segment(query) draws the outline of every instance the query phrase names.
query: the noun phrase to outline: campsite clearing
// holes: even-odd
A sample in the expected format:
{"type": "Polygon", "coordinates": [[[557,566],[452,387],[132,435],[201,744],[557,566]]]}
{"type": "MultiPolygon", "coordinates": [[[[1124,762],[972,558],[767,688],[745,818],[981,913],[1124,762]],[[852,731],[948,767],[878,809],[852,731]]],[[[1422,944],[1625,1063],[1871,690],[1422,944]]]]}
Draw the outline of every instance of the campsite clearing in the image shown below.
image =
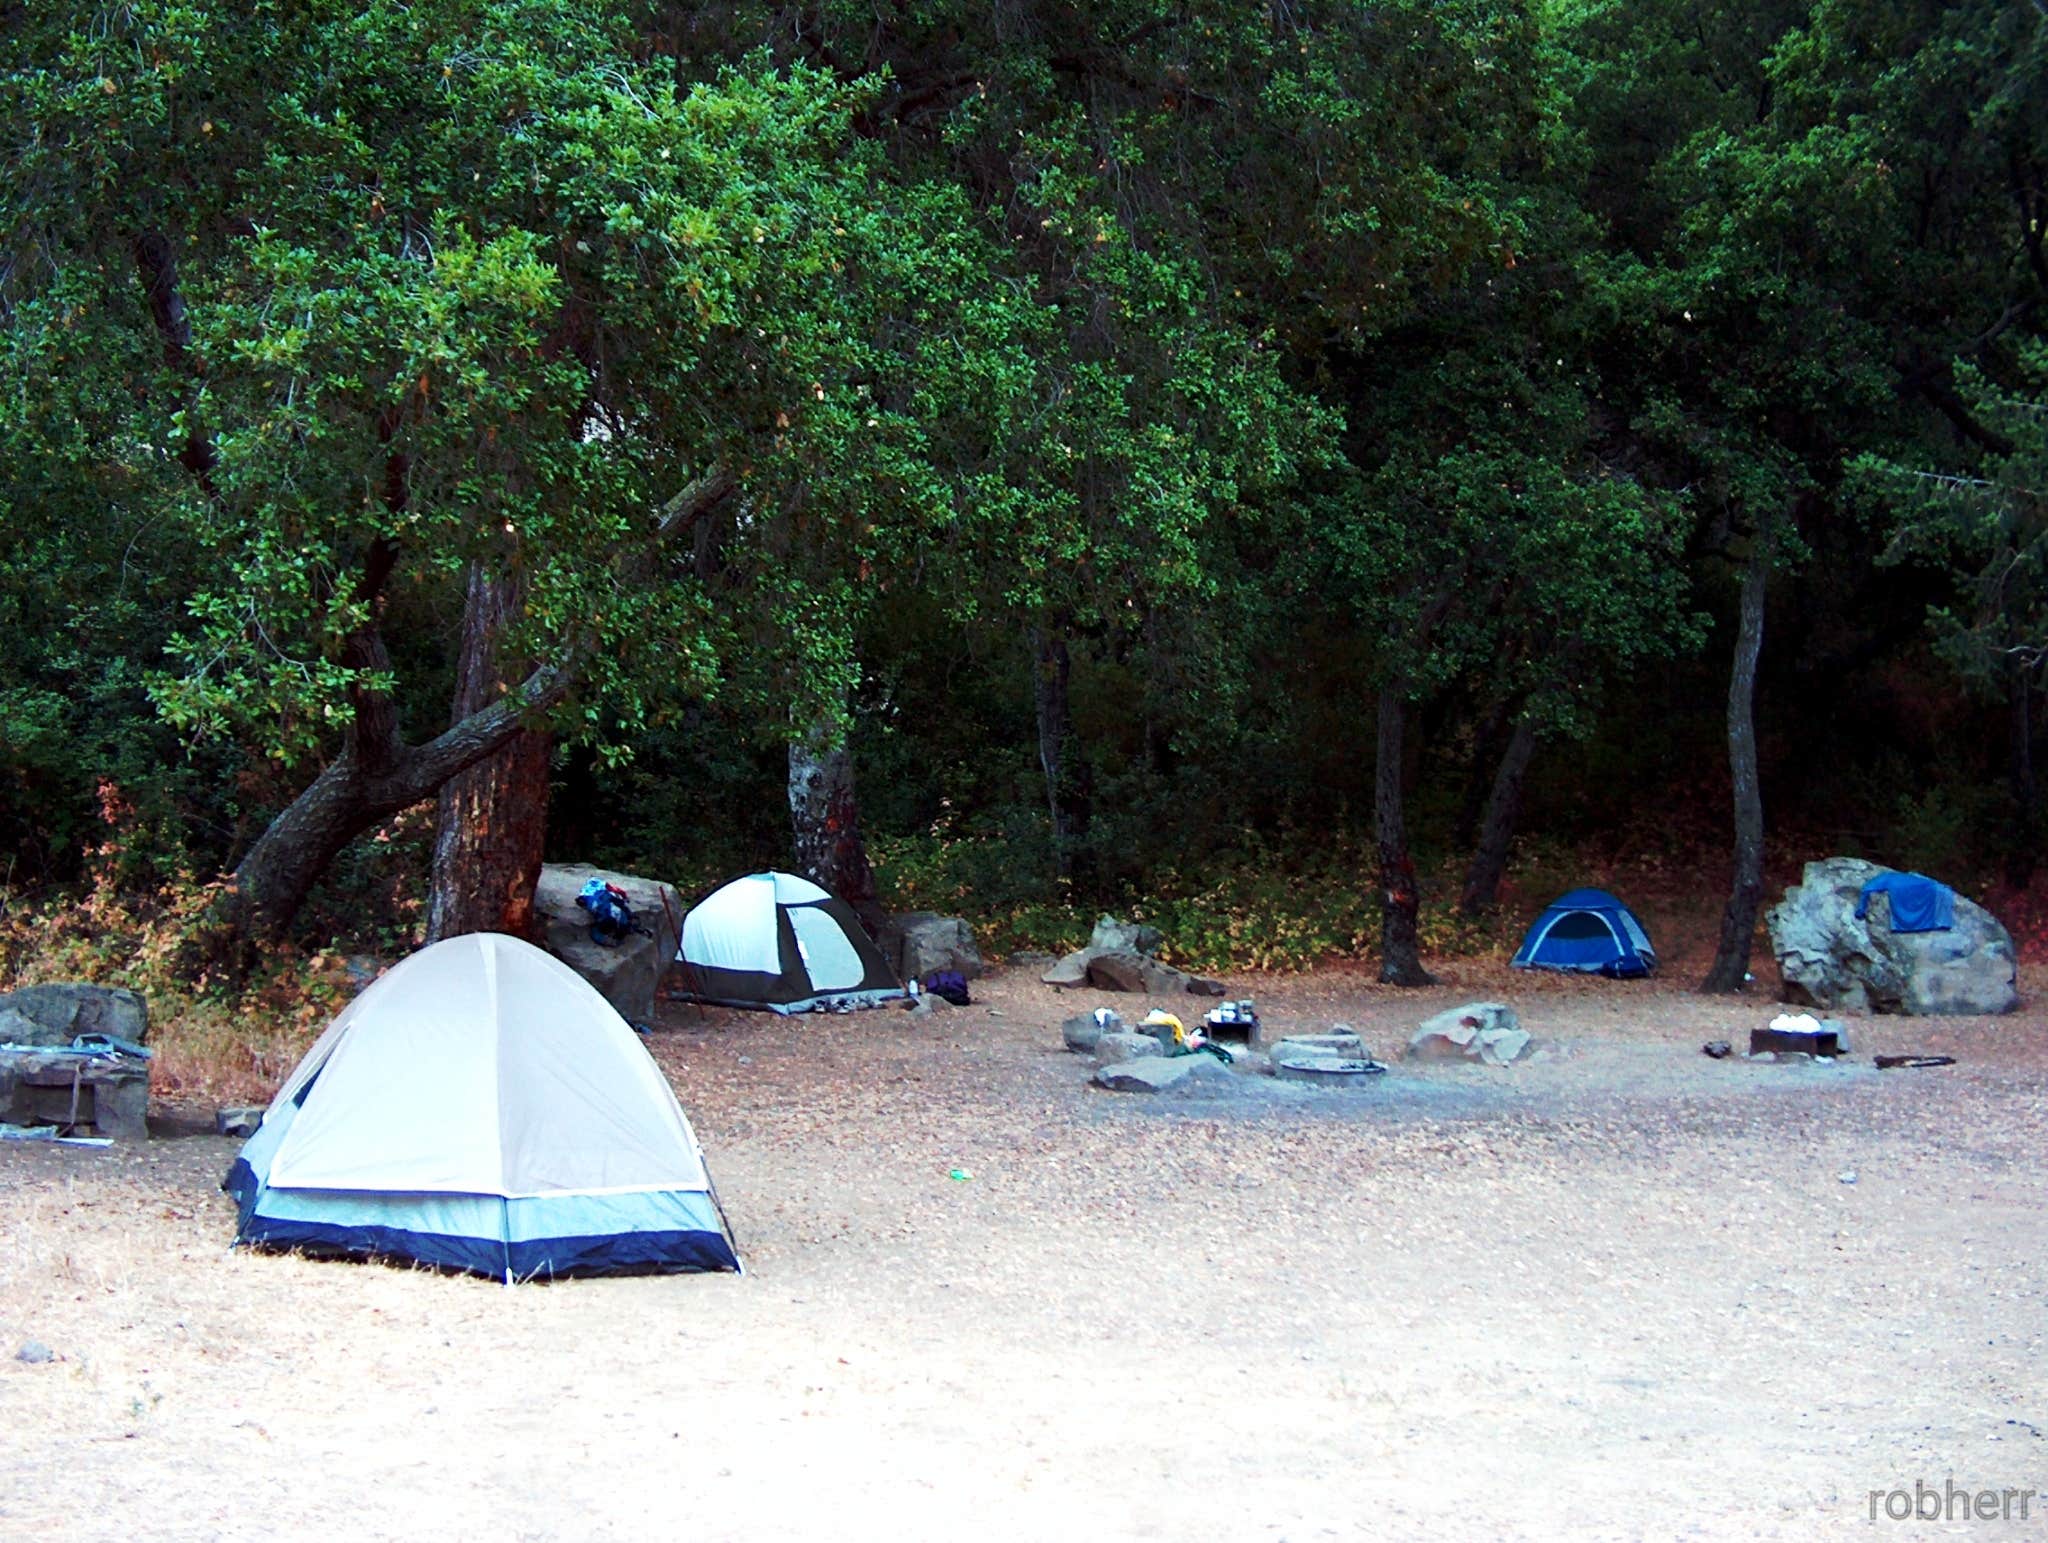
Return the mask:
{"type": "MultiPolygon", "coordinates": [[[[1514,1068],[1398,1065],[1378,1092],[1212,1106],[1116,1097],[1087,1087],[1088,1059],[1061,1050],[1059,1020],[1098,1001],[1012,973],[975,984],[976,1005],[915,1019],[896,1009],[789,1019],[671,1005],[652,1043],[707,1149],[749,1273],[582,1281],[509,1290],[473,1279],[226,1251],[234,1210],[214,1188],[237,1143],[199,1133],[104,1150],[0,1150],[1,1534],[30,1535],[60,1489],[70,1510],[147,1495],[119,1524],[134,1538],[513,1536],[535,1538],[890,1536],[1241,1538],[1866,1535],[1872,1490],[2048,1488],[2048,1397],[2040,1373],[2048,1322],[2048,1020],[2031,1008],[2001,1019],[1850,1019],[1853,1066],[1768,1066],[1702,1057],[1703,1040],[1745,1038],[1772,1005],[1692,997],[1661,984],[1534,977],[1493,964],[1451,966],[1440,989],[1399,993],[1352,972],[1246,981],[1269,1024],[1312,1030],[1342,1018],[1387,1057],[1426,1014],[1476,996],[1509,1000],[1550,1053],[1514,1068]],[[1951,1053],[1953,1067],[1877,1072],[1872,1055],[1951,1053]],[[55,1352],[48,1364],[13,1359],[31,1339],[55,1352]]],[[[2042,1500],[2025,1523],[1978,1524],[1995,1535],[2039,1535],[2042,1500]]]]}

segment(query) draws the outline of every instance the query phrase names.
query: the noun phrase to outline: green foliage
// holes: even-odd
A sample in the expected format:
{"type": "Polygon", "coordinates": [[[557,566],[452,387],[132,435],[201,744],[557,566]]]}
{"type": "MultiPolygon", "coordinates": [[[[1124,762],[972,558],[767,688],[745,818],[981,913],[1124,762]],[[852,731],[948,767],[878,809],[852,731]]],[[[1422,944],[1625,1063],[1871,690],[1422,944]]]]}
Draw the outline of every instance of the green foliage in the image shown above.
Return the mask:
{"type": "MultiPolygon", "coordinates": [[[[1537,817],[1574,833],[1632,821],[1641,842],[1692,841],[1722,690],[1700,655],[1726,560],[1761,540],[1780,558],[1763,692],[1789,746],[1851,668],[1868,704],[1923,657],[1891,616],[1930,613],[1944,656],[1980,687],[2032,686],[2043,646],[2048,154],[2042,18],[2028,6],[1844,0],[1707,10],[1675,0],[1248,5],[1121,0],[1077,12],[961,5],[717,8],[591,0],[138,1],[106,10],[16,6],[1,17],[0,328],[0,844],[16,885],[80,874],[145,895],[219,869],[381,710],[416,741],[446,725],[465,570],[478,563],[524,588],[505,656],[574,672],[558,706],[557,851],[656,864],[688,884],[783,857],[782,742],[821,723],[852,737],[880,869],[895,899],[984,915],[1000,940],[1076,942],[1097,904],[1144,902],[1190,964],[1295,963],[1359,951],[1375,904],[1356,836],[1375,692],[1395,680],[1414,703],[1421,846],[1438,846],[1496,723],[1541,726],[1537,817]],[[1034,633],[1069,649],[1074,735],[1094,807],[1086,835],[1053,841],[1034,715],[1034,633]],[[658,541],[671,498],[722,473],[735,495],[658,541]]],[[[1975,740],[1909,808],[1871,783],[1857,814],[1938,866],[1999,820],[1975,740]]],[[[359,909],[403,942],[419,828],[345,858],[314,929],[359,909]]],[[[1490,946],[1424,911],[1431,946],[1490,946]]],[[[1995,746],[2005,719],[1948,719],[1995,746]]]]}

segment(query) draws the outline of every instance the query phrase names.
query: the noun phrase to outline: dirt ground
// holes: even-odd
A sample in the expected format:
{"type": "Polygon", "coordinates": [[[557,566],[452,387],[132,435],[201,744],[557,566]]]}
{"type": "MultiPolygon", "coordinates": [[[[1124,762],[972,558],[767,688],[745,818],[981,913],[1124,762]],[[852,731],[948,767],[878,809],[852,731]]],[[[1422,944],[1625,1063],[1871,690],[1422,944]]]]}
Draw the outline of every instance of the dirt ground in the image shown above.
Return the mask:
{"type": "Polygon", "coordinates": [[[140,1538],[1221,1538],[1783,1538],[2048,1534],[2048,1497],[2007,1521],[1872,1522],[1872,1490],[2048,1490],[2047,1018],[2033,1005],[2005,1020],[1851,1020],[1854,1065],[1791,1067],[1708,1061],[1698,1047],[1769,1020],[1769,1003],[1707,1001],[1655,983],[1560,985],[1480,964],[1426,993],[1393,993],[1345,971],[1248,981],[1269,1021],[1311,1030],[1348,1020],[1386,1057],[1424,1013],[1479,996],[1513,1001],[1546,1050],[1517,1068],[1401,1067],[1367,1091],[1172,1103],[1095,1092],[1055,1026],[1101,997],[1057,994],[1020,971],[977,985],[977,1005],[915,1020],[897,1011],[793,1020],[669,1008],[652,1042],[704,1141],[749,1273],[525,1286],[229,1251],[232,1209],[214,1188],[235,1147],[176,1109],[143,1149],[0,1148],[0,1537],[91,1531],[140,1538]],[[1876,1072],[1873,1052],[1952,1053],[1952,1068],[1876,1072]],[[29,1339],[55,1351],[47,1365],[14,1358],[29,1339]]]}

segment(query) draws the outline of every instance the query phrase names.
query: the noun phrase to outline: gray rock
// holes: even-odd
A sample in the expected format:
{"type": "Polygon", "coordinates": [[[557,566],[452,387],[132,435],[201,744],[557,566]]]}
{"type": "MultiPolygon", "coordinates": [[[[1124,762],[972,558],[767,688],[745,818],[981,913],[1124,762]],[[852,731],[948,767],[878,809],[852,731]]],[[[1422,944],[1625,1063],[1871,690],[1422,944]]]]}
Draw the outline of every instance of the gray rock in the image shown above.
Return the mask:
{"type": "Polygon", "coordinates": [[[1368,1050],[1359,1034],[1337,1025],[1332,1032],[1313,1035],[1290,1035],[1272,1042],[1265,1048],[1277,1060],[1281,1055],[1314,1056],[1360,1059],[1370,1058],[1368,1050]]]}
{"type": "Polygon", "coordinates": [[[657,986],[675,958],[684,906],[678,891],[667,883],[578,864],[545,865],[535,891],[534,908],[546,948],[593,985],[630,1024],[653,1022],[657,986]],[[589,914],[575,904],[577,894],[591,877],[606,879],[625,891],[636,922],[654,935],[632,934],[611,948],[591,940],[589,914]]]}
{"type": "Polygon", "coordinates": [[[1152,1056],[1122,1063],[1105,1064],[1096,1072],[1094,1080],[1097,1085],[1113,1092],[1161,1094],[1219,1093],[1231,1091],[1237,1080],[1221,1062],[1206,1053],[1175,1057],[1152,1056]]]}
{"type": "Polygon", "coordinates": [[[894,927],[899,935],[898,972],[901,980],[924,979],[939,971],[953,971],[970,980],[983,975],[985,966],[966,921],[929,912],[911,912],[894,917],[894,927]]]}
{"type": "Polygon", "coordinates": [[[1005,963],[1008,968],[1042,970],[1051,966],[1056,962],[1056,956],[1040,950],[1031,949],[1018,951],[1008,956],[1005,963]]]}
{"type": "Polygon", "coordinates": [[[951,1010],[952,1004],[945,999],[929,993],[923,993],[914,999],[909,1009],[909,1016],[916,1018],[924,1018],[951,1010]]]}
{"type": "Polygon", "coordinates": [[[1088,984],[1090,964],[1095,956],[1095,950],[1083,949],[1066,955],[1048,968],[1041,976],[1042,983],[1065,987],[1076,987],[1088,984]]]}
{"type": "Polygon", "coordinates": [[[1188,994],[1220,998],[1226,995],[1228,989],[1224,982],[1211,978],[1195,976],[1186,976],[1184,989],[1188,994]]]}
{"type": "Polygon", "coordinates": [[[1157,928],[1148,925],[1122,922],[1104,914],[1098,920],[1091,935],[1089,947],[1100,952],[1129,952],[1144,955],[1156,954],[1163,943],[1163,936],[1157,928]]]}
{"type": "Polygon", "coordinates": [[[148,1010],[143,997],[128,989],[83,983],[57,983],[24,987],[0,996],[0,1014],[10,1015],[0,1027],[0,1042],[67,1047],[80,1034],[99,1033],[144,1044],[148,1034],[148,1010]]]}
{"type": "Polygon", "coordinates": [[[28,1340],[21,1345],[14,1358],[19,1362],[35,1365],[52,1363],[55,1359],[53,1351],[45,1344],[36,1340],[28,1340]]]}
{"type": "Polygon", "coordinates": [[[1163,1056],[1164,1050],[1159,1041],[1149,1035],[1132,1032],[1106,1032],[1099,1037],[1093,1052],[1098,1067],[1163,1056]]]}
{"type": "Polygon", "coordinates": [[[1527,1032],[1517,1028],[1493,1028],[1480,1031],[1475,1041],[1478,1057],[1483,1063],[1498,1066],[1512,1064],[1526,1052],[1533,1040],[1527,1032]]]}
{"type": "Polygon", "coordinates": [[[1090,984],[1101,990],[1166,996],[1185,994],[1187,978],[1183,973],[1148,956],[1131,952],[1118,951],[1096,954],[1087,964],[1087,979],[1090,984]]]}
{"type": "Polygon", "coordinates": [[[2018,1005],[2015,950],[2008,932],[1989,912],[1959,894],[1955,899],[1954,928],[1944,932],[1897,934],[1889,929],[1889,896],[1873,896],[1864,919],[1853,915],[1862,885],[1887,870],[1858,858],[1830,858],[1806,864],[1802,878],[1765,917],[1787,1002],[1824,1008],[1921,1015],[2006,1013],[2018,1005]]]}
{"type": "Polygon", "coordinates": [[[1079,1053],[1092,1053],[1102,1036],[1109,1032],[1121,1032],[1124,1027],[1121,1017],[1109,1009],[1098,1009],[1093,1012],[1070,1017],[1062,1023],[1062,1038],[1067,1050],[1079,1053]]]}
{"type": "Polygon", "coordinates": [[[1306,1083],[1326,1087],[1358,1087],[1370,1084],[1374,1078],[1386,1074],[1385,1066],[1366,1057],[1347,1057],[1298,1051],[1290,1052],[1277,1048],[1272,1057],[1272,1074],[1280,1080],[1306,1083]]]}
{"type": "Polygon", "coordinates": [[[1242,1075],[1255,1076],[1272,1075],[1273,1065],[1270,1056],[1261,1051],[1232,1048],[1231,1070],[1242,1075]]]}
{"type": "Polygon", "coordinates": [[[1474,1002],[1440,1013],[1423,1022],[1411,1037],[1405,1054],[1412,1059],[1443,1060],[1486,1060],[1496,1065],[1511,1061],[1528,1049],[1529,1036],[1522,1032],[1514,1010],[1503,1003],[1474,1002]]]}
{"type": "Polygon", "coordinates": [[[216,1128],[219,1135],[247,1138],[254,1135],[259,1127],[265,1113],[265,1106],[223,1106],[216,1111],[216,1128]]]}

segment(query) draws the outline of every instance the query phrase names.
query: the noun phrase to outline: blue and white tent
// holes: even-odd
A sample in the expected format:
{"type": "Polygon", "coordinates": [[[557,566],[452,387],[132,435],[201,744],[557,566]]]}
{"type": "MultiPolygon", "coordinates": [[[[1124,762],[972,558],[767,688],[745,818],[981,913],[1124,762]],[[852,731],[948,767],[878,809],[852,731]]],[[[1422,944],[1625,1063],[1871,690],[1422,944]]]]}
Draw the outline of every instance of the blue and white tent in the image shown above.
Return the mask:
{"type": "Polygon", "coordinates": [[[1610,893],[1595,889],[1578,889],[1561,896],[1546,909],[1531,928],[1511,962],[1514,968],[1564,970],[1620,977],[1647,976],[1656,966],[1656,954],[1645,929],[1628,907],[1610,893]]]}
{"type": "Polygon", "coordinates": [[[771,871],[735,878],[704,897],[684,916],[676,959],[686,980],[682,1000],[792,1014],[818,1009],[872,1006],[908,995],[849,905],[818,885],[798,875],[771,871]]]}
{"type": "Polygon", "coordinates": [[[319,1252],[402,1258],[507,1280],[585,1274],[739,1269],[738,1259],[693,1132],[666,1079],[631,1028],[593,987],[556,958],[509,935],[477,934],[449,939],[413,955],[375,982],[337,1017],[283,1086],[223,1183],[240,1205],[237,1243],[319,1252]]]}

